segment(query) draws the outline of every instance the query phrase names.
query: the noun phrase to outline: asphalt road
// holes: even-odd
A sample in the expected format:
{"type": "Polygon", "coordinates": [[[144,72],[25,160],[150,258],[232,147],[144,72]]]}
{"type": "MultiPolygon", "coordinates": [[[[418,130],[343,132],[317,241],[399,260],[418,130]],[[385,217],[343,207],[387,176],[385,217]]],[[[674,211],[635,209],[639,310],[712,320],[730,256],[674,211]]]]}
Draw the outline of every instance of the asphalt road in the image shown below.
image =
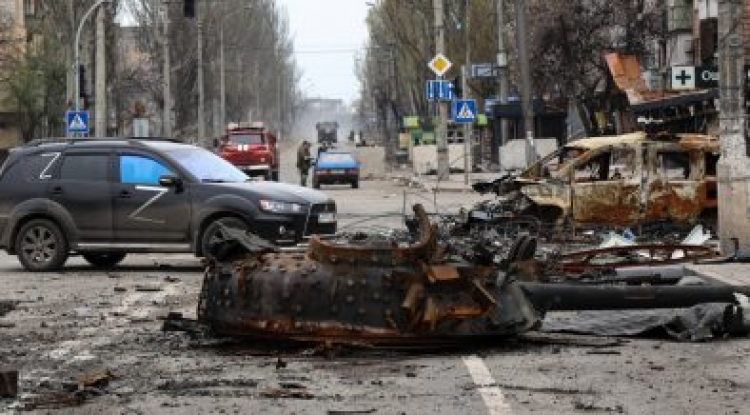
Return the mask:
{"type": "MultiPolygon", "coordinates": [[[[161,330],[162,318],[172,310],[194,318],[202,277],[201,263],[188,255],[130,255],[121,266],[108,272],[90,269],[81,258],[71,258],[63,272],[40,274],[24,272],[15,258],[0,253],[0,367],[19,369],[21,400],[0,399],[0,413],[13,413],[27,407],[33,413],[202,414],[206,413],[269,414],[565,414],[594,413],[667,414],[750,414],[750,343],[746,340],[719,340],[709,343],[684,343],[655,339],[616,340],[581,336],[545,336],[474,345],[466,350],[423,353],[345,350],[322,353],[316,349],[277,349],[274,345],[237,343],[161,330]],[[72,403],[64,388],[73,388],[84,375],[109,371],[114,375],[107,385],[78,394],[84,403],[72,403]]],[[[367,181],[356,191],[344,186],[323,189],[337,200],[342,226],[373,228],[401,225],[398,214],[416,200],[445,213],[479,196],[441,193],[436,200],[430,195],[405,189],[387,181],[367,181]]],[[[295,174],[284,167],[282,180],[295,174]]]]}

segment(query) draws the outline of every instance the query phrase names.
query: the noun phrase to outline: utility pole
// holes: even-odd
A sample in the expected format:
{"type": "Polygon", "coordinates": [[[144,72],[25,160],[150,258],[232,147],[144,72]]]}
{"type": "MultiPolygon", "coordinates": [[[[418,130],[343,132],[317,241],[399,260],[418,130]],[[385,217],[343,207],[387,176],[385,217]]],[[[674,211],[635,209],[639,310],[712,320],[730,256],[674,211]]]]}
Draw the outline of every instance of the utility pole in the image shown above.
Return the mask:
{"type": "Polygon", "coordinates": [[[516,0],[515,9],[516,7],[517,30],[516,34],[518,47],[519,63],[521,75],[521,99],[523,107],[524,123],[526,142],[526,160],[527,166],[531,165],[537,158],[534,140],[534,119],[532,103],[533,97],[531,91],[530,68],[528,48],[527,9],[526,0],[516,0]]]}
{"type": "Polygon", "coordinates": [[[733,239],[737,241],[738,248],[745,249],[750,248],[750,149],[748,145],[748,132],[745,124],[747,117],[744,94],[745,82],[745,55],[743,41],[743,0],[719,0],[718,37],[720,107],[721,155],[717,170],[718,176],[718,220],[721,249],[724,254],[733,254],[735,248],[733,239]]]}
{"type": "Polygon", "coordinates": [[[226,127],[226,85],[225,62],[225,55],[224,34],[223,21],[220,30],[220,101],[219,120],[219,124],[222,129],[226,127]]]}
{"type": "Polygon", "coordinates": [[[81,89],[80,80],[80,39],[84,25],[90,16],[96,9],[98,7],[104,3],[111,0],[97,0],[83,15],[76,31],[74,42],[74,73],[75,71],[74,82],[75,87],[73,104],[75,112],[80,110],[80,93],[81,89]]]}
{"type": "MultiPolygon", "coordinates": [[[[70,109],[75,105],[74,102],[78,100],[75,90],[75,78],[78,73],[78,68],[75,66],[79,63],[75,60],[76,53],[75,49],[78,45],[71,45],[67,59],[68,67],[71,69],[68,73],[66,85],[66,95],[69,99],[67,110],[70,109]]],[[[68,9],[70,20],[70,27],[72,28],[76,27],[76,16],[74,2],[70,1],[68,4],[68,9]]],[[[67,132],[67,127],[66,130],[66,136],[69,137],[73,135],[67,132]]]]}
{"type": "Polygon", "coordinates": [[[105,39],[105,23],[106,11],[105,7],[100,7],[97,14],[96,23],[96,53],[95,76],[95,95],[96,99],[95,106],[95,114],[94,132],[97,137],[106,137],[107,114],[106,71],[105,39]]]}
{"type": "MultiPolygon", "coordinates": [[[[505,19],[505,0],[496,0],[496,7],[498,31],[498,52],[497,56],[498,74],[498,89],[499,106],[504,107],[508,102],[508,63],[506,46],[505,31],[506,22],[505,19]]],[[[500,140],[495,140],[498,146],[497,150],[493,149],[492,153],[492,157],[497,157],[497,161],[500,171],[502,171],[502,161],[500,152],[502,147],[508,139],[509,133],[509,128],[508,119],[504,117],[500,121],[500,140]]]]}
{"type": "Polygon", "coordinates": [[[162,39],[163,57],[163,101],[162,132],[165,137],[170,138],[172,135],[172,119],[171,112],[172,108],[171,95],[171,59],[170,54],[169,13],[168,0],[162,0],[161,4],[163,27],[162,39]]]}
{"type": "MultiPolygon", "coordinates": [[[[436,131],[437,153],[437,177],[438,181],[448,180],[450,172],[449,169],[449,158],[447,140],[448,103],[440,100],[438,104],[439,110],[439,119],[436,131]]],[[[441,54],[445,53],[444,11],[443,0],[433,0],[433,4],[435,17],[435,31],[436,53],[441,54]]]]}
{"type": "Polygon", "coordinates": [[[256,118],[259,119],[261,118],[260,95],[261,85],[260,81],[260,77],[259,63],[257,59],[254,59],[254,77],[255,89],[254,94],[255,102],[253,111],[252,116],[248,121],[254,121],[256,118]]]}
{"type": "Polygon", "coordinates": [[[198,101],[198,135],[197,139],[199,144],[202,145],[206,137],[205,112],[204,70],[203,65],[203,24],[201,16],[197,17],[197,44],[198,42],[197,51],[197,71],[198,93],[199,96],[198,101]]]}
{"type": "MultiPolygon", "coordinates": [[[[465,33],[465,64],[462,68],[462,90],[464,99],[469,99],[471,95],[468,89],[468,79],[470,67],[471,57],[470,28],[471,18],[471,5],[470,0],[465,0],[465,22],[464,27],[465,33]]],[[[470,180],[470,171],[471,165],[470,161],[472,145],[472,136],[473,124],[467,122],[464,126],[464,183],[468,185],[470,180]]]]}

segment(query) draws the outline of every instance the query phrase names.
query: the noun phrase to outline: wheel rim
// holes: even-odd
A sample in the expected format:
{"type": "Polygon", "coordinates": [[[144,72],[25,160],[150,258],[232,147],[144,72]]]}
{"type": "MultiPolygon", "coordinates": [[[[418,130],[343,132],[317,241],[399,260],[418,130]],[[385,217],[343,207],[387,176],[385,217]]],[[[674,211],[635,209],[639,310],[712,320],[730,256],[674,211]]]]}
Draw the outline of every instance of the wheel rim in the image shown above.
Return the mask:
{"type": "Polygon", "coordinates": [[[28,230],[24,235],[21,246],[21,252],[28,261],[37,264],[42,264],[49,263],[55,257],[58,247],[58,242],[51,230],[43,226],[37,226],[28,230]]]}

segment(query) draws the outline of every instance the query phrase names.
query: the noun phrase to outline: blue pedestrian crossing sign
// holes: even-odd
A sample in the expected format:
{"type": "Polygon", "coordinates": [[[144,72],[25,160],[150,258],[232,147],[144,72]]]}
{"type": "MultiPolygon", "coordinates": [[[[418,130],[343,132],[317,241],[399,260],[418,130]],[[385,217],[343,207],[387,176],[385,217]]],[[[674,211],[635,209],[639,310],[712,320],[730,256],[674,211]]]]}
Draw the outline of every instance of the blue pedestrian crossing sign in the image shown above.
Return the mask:
{"type": "Polygon", "coordinates": [[[476,101],[472,99],[466,99],[462,100],[455,100],[453,103],[453,109],[454,121],[457,123],[474,123],[477,117],[476,101]]]}
{"type": "Polygon", "coordinates": [[[66,111],[66,132],[70,134],[76,133],[85,134],[89,134],[89,115],[87,111],[66,111]]]}

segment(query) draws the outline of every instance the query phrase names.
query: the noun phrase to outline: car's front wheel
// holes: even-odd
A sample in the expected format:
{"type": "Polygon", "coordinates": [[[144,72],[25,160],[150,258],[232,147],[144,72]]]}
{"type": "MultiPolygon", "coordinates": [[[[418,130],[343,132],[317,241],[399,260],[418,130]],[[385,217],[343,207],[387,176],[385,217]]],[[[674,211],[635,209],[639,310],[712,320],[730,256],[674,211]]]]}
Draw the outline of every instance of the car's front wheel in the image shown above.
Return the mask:
{"type": "Polygon", "coordinates": [[[211,253],[215,246],[230,238],[224,231],[224,228],[232,228],[247,232],[249,230],[249,226],[241,219],[234,217],[225,217],[214,220],[206,227],[201,239],[201,247],[202,255],[207,258],[212,256],[211,253]]]}
{"type": "Polygon", "coordinates": [[[45,219],[34,219],[23,225],[17,235],[15,242],[15,251],[22,265],[29,271],[39,271],[44,272],[56,270],[63,266],[68,257],[68,244],[66,239],[59,227],[52,221],[45,219]]]}
{"type": "Polygon", "coordinates": [[[99,268],[112,268],[118,264],[126,257],[126,253],[108,252],[87,252],[82,254],[83,258],[93,266],[99,268]]]}

